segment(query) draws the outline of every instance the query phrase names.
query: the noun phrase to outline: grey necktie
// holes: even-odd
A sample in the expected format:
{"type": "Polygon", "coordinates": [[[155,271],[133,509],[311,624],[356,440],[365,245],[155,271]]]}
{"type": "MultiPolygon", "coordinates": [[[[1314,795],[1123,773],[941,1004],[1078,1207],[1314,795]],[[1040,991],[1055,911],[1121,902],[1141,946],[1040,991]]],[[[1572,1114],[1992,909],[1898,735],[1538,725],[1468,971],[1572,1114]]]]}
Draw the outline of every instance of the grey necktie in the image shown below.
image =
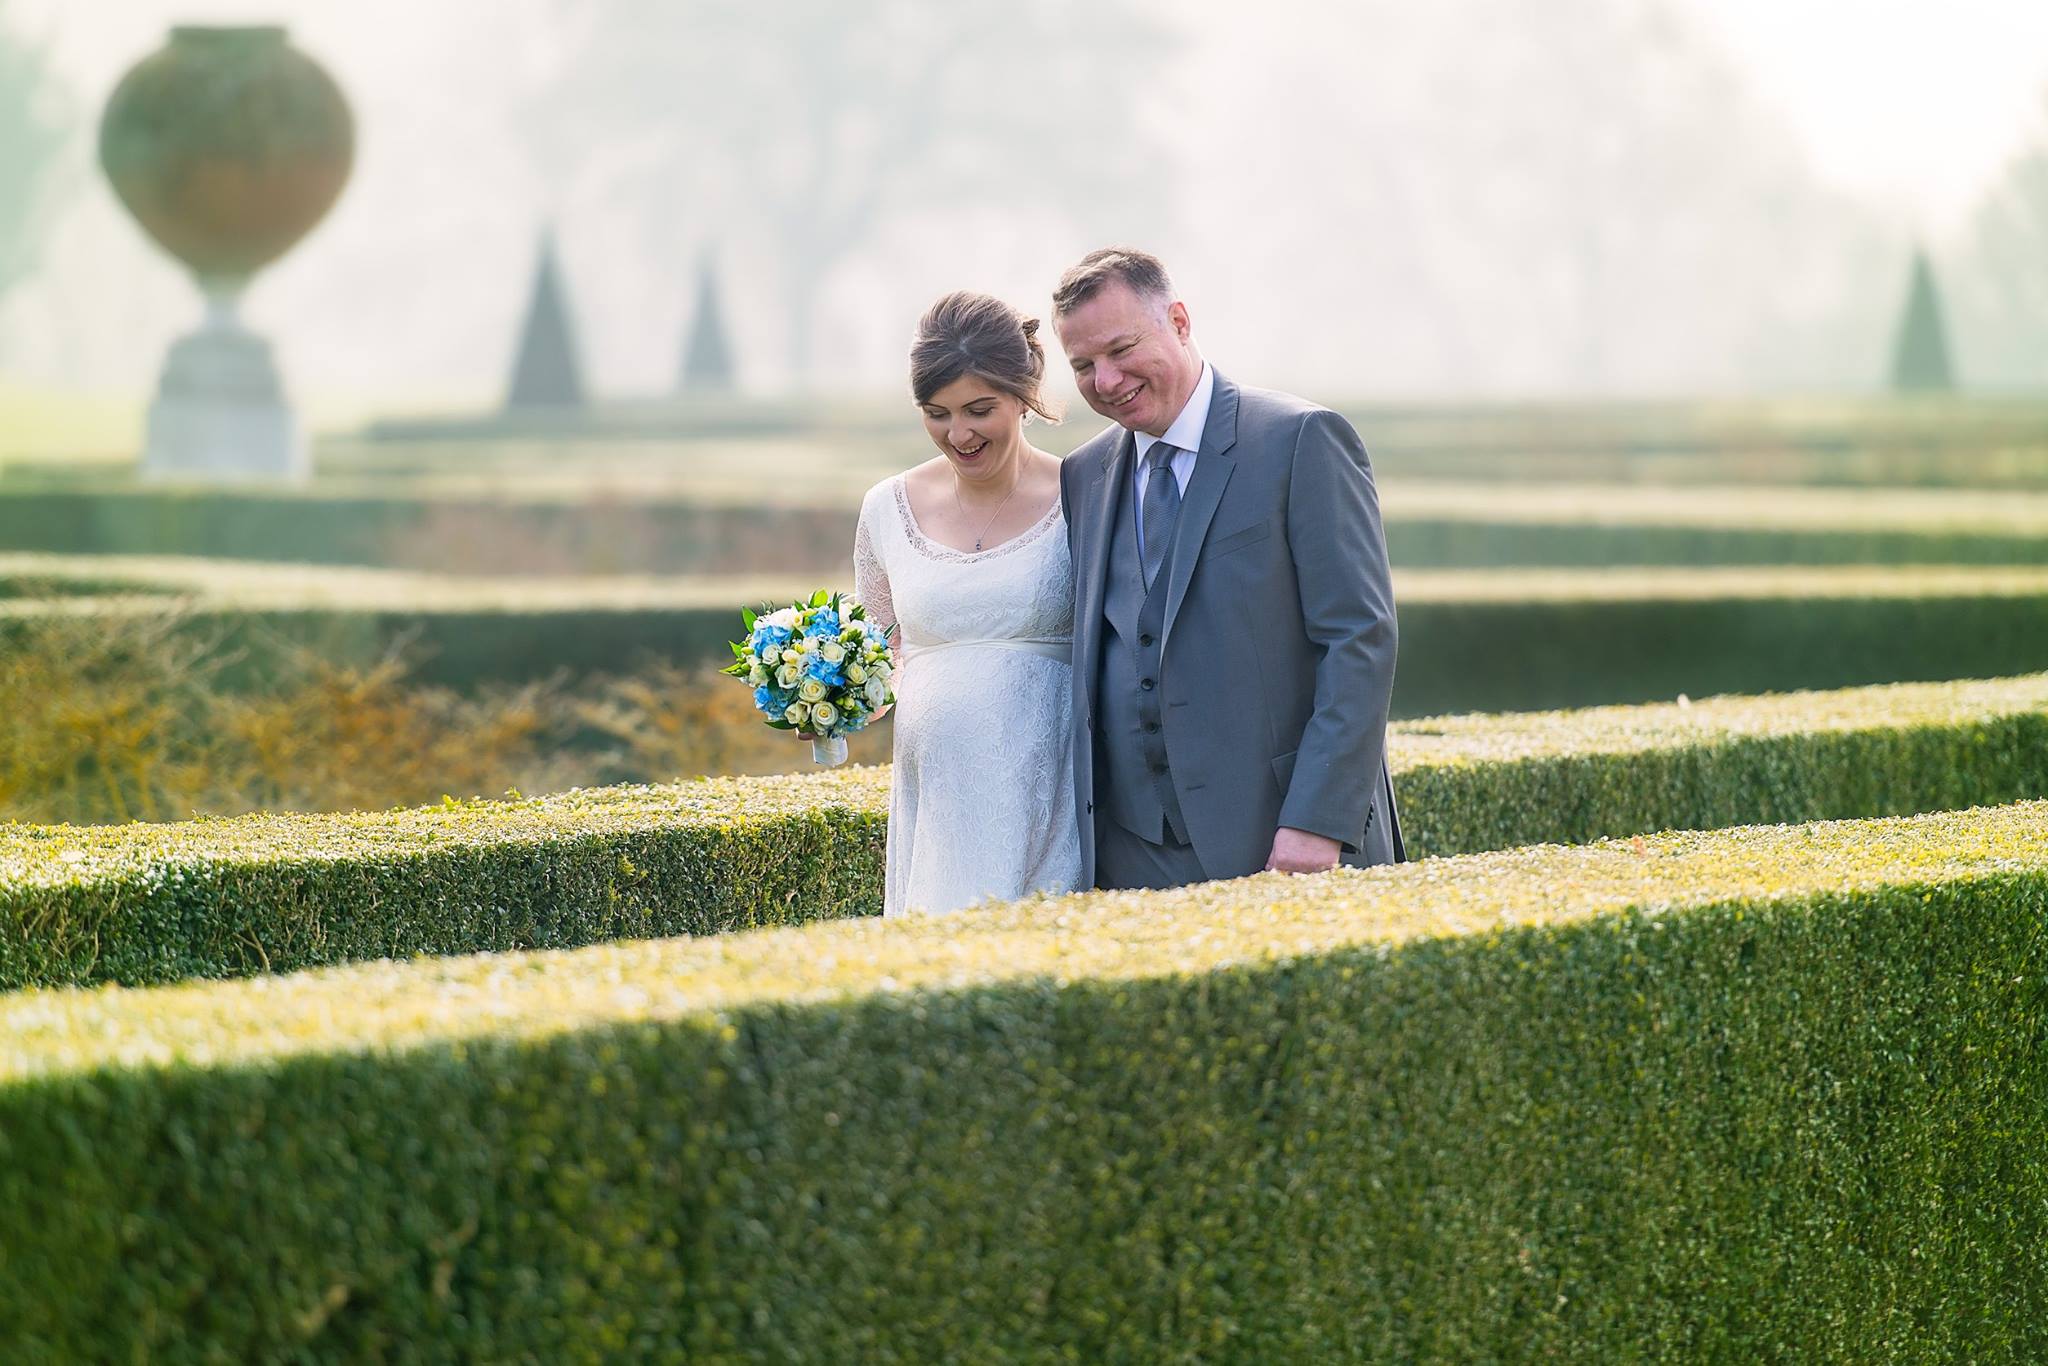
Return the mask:
{"type": "Polygon", "coordinates": [[[1181,491],[1170,462],[1178,452],[1177,448],[1162,440],[1154,443],[1147,455],[1148,473],[1142,504],[1143,554],[1142,563],[1145,585],[1149,591],[1161,567],[1169,557],[1181,501],[1181,491]]]}

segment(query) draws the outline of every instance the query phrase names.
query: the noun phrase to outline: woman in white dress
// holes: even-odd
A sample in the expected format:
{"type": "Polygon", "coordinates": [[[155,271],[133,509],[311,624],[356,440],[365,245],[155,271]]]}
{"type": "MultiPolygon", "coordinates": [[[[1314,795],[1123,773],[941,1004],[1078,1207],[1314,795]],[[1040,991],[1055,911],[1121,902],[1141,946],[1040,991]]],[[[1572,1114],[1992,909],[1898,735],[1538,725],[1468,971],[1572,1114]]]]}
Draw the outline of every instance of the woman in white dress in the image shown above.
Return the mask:
{"type": "Polygon", "coordinates": [[[1024,439],[1028,414],[1051,418],[1041,393],[1045,361],[1034,321],[992,297],[962,292],[938,300],[920,321],[911,351],[911,388],[939,456],[874,486],[864,498],[855,541],[855,591],[873,619],[893,629],[897,660],[893,782],[887,853],[886,914],[951,911],[983,900],[1073,890],[1081,873],[1072,781],[1070,653],[1074,586],[1059,494],[1059,460],[1024,439]]]}

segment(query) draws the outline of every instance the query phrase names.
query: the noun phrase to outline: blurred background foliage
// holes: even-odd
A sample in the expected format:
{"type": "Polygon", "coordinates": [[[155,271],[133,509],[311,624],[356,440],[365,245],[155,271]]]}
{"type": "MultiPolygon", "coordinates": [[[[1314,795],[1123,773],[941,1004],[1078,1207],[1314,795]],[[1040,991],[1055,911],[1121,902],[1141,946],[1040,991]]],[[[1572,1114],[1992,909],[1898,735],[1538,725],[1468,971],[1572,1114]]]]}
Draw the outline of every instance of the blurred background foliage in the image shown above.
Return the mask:
{"type": "MultiPolygon", "coordinates": [[[[257,809],[331,809],[808,764],[804,749],[754,724],[744,690],[703,671],[744,604],[845,578],[861,491],[931,453],[904,394],[903,354],[914,317],[943,290],[981,287],[1040,313],[1058,270],[1091,246],[1131,240],[1167,257],[1220,370],[1340,406],[1367,437],[1404,586],[1403,715],[2048,667],[2042,586],[1995,575],[2040,564],[2048,483],[2048,21],[2035,6],[1980,0],[1869,9],[1846,0],[1556,0],[1551,4],[1181,0],[732,5],[703,0],[273,1],[260,16],[208,0],[0,0],[0,571],[0,818],[111,821],[257,809]],[[314,432],[315,475],[304,487],[144,483],[135,472],[144,411],[168,342],[198,316],[192,286],[122,215],[91,157],[106,92],[175,22],[279,21],[346,89],[361,128],[356,176],[328,221],[255,285],[248,302],[314,432]],[[576,382],[506,403],[519,355],[546,355],[576,382]]],[[[1052,352],[1050,374],[1070,420],[1031,435],[1061,454],[1099,430],[1052,352]]],[[[886,726],[856,756],[886,757],[886,726]]]]}

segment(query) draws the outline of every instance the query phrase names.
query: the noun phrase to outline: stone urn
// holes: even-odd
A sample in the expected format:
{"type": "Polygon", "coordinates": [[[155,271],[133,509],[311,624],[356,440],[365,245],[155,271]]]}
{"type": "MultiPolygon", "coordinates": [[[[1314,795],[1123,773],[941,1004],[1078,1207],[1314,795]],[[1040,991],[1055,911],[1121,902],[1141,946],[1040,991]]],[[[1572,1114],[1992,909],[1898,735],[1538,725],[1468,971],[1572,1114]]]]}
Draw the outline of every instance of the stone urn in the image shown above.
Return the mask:
{"type": "Polygon", "coordinates": [[[151,411],[143,471],[146,477],[222,476],[303,479],[310,469],[305,442],[289,407],[268,344],[239,321],[239,299],[255,273],[287,252],[326,215],[348,179],[354,154],[354,124],[340,88],[320,66],[289,44],[283,27],[179,27],[172,28],[168,43],[130,69],[109,98],[100,128],[99,158],[115,192],[151,238],[192,271],[208,304],[203,324],[172,346],[151,411]]]}

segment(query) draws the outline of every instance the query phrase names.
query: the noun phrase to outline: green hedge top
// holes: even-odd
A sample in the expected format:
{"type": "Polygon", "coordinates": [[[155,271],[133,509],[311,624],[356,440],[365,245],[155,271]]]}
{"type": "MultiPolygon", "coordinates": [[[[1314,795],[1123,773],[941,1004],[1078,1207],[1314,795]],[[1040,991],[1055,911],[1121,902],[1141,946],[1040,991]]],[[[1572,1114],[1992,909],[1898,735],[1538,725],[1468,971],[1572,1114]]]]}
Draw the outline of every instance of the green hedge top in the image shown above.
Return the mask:
{"type": "MultiPolygon", "coordinates": [[[[92,595],[145,595],[130,610],[163,611],[166,594],[207,609],[444,612],[526,612],[729,609],[808,594],[820,585],[817,575],[462,575],[398,569],[161,555],[71,555],[0,551],[0,580],[56,585],[67,610],[82,610],[77,600],[92,595]]],[[[1924,599],[2048,597],[2048,568],[2024,566],[1649,566],[1621,568],[1395,570],[1396,603],[1570,603],[1808,599],[1924,599]]],[[[43,601],[6,604],[17,613],[47,609],[43,601]]]]}
{"type": "MultiPolygon", "coordinates": [[[[512,844],[694,827],[720,830],[766,826],[840,810],[885,817],[888,805],[888,768],[855,767],[771,777],[703,779],[658,786],[628,785],[509,800],[444,801],[443,805],[377,812],[260,814],[172,823],[95,826],[0,824],[0,903],[10,887],[47,886],[154,875],[197,864],[294,861],[322,862],[439,851],[455,846],[512,844]]],[[[1426,769],[1459,768],[1586,755],[1614,755],[1687,749],[1783,736],[1970,726],[2010,718],[2048,714],[2048,672],[2005,679],[1951,681],[1550,712],[1436,717],[1390,725],[1389,760],[1395,776],[1426,769]]]]}
{"type": "Polygon", "coordinates": [[[771,778],[714,778],[661,786],[627,785],[505,800],[449,800],[438,806],[351,813],[267,813],[169,823],[84,826],[0,823],[0,905],[11,888],[53,887],[105,880],[164,880],[187,868],[226,864],[326,863],[663,831],[741,832],[846,812],[885,817],[887,808],[886,771],[858,767],[771,778]]]}
{"type": "Polygon", "coordinates": [[[1725,696],[1658,704],[1598,707],[1561,711],[1443,716],[1392,723],[1388,758],[1395,774],[1432,768],[1687,749],[1778,737],[1976,726],[2015,717],[2048,716],[2048,672],[2011,678],[1883,685],[1843,690],[1725,696]]]}
{"type": "Polygon", "coordinates": [[[1790,488],[1780,485],[1674,485],[1601,482],[1498,482],[1389,480],[1384,499],[1389,520],[1446,520],[1514,524],[1693,527],[1719,529],[1823,531],[1896,531],[2029,535],[2048,533],[2048,496],[2033,490],[1892,488],[1790,488]]]}
{"type": "Polygon", "coordinates": [[[2048,593],[2048,569],[2022,566],[1914,565],[1899,567],[1819,564],[1785,567],[1730,565],[1627,565],[1615,568],[1429,569],[1393,573],[1397,604],[1577,604],[1682,602],[1750,602],[1830,600],[1942,600],[1962,598],[2033,598],[2048,593]]]}
{"type": "Polygon", "coordinates": [[[1154,893],[1086,893],[936,917],[852,920],[710,938],[645,940],[575,950],[358,964],[290,976],[162,987],[34,990],[0,996],[0,1084],[100,1069],[251,1064],[302,1054],[408,1049],[471,1039],[542,1036],[658,1020],[696,1018],[721,1029],[720,1017],[747,1008],[972,988],[1028,980],[1099,983],[1207,973],[1361,947],[1564,925],[1625,910],[1653,916],[1709,906],[1766,907],[1769,903],[1993,877],[2048,876],[2048,801],[1908,818],[1664,834],[1574,848],[1547,846],[1298,878],[1275,874],[1154,893]]]}
{"type": "Polygon", "coordinates": [[[811,576],[625,575],[610,576],[462,575],[382,568],[159,555],[71,555],[13,552],[0,554],[0,579],[57,586],[65,601],[95,592],[110,597],[146,594],[131,610],[164,611],[163,595],[178,595],[183,605],[213,609],[294,610],[555,612],[565,610],[730,609],[736,620],[740,606],[809,595],[818,585],[811,576]]]}
{"type": "MultiPolygon", "coordinates": [[[[579,946],[619,939],[727,931],[879,913],[888,802],[888,770],[880,768],[575,791],[557,795],[367,813],[273,815],[105,827],[0,825],[0,989],[109,981],[132,984],[274,973],[367,959],[579,946]]],[[[1949,810],[2048,796],[2048,675],[1534,715],[1450,717],[1395,727],[1389,744],[1411,856],[1428,857],[1647,832],[1949,810]]]]}

